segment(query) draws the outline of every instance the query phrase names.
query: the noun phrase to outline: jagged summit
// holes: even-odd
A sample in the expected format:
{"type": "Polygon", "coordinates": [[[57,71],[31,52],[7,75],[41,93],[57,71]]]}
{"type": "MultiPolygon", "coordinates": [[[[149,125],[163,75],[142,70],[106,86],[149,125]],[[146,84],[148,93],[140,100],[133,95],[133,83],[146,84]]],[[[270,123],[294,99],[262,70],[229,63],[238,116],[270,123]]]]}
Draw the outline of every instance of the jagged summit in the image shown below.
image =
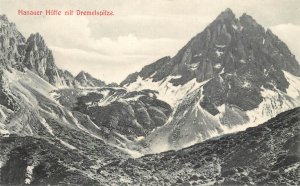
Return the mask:
{"type": "MultiPolygon", "coordinates": [[[[147,65],[140,73],[135,74],[135,78],[129,77],[136,80],[138,75],[143,79],[147,79],[152,75],[153,81],[160,81],[164,79],[168,76],[182,76],[179,78],[169,80],[176,86],[184,84],[196,77],[197,82],[202,82],[217,75],[223,70],[226,72],[232,72],[237,70],[244,66],[249,66],[254,65],[262,74],[263,69],[268,69],[270,66],[291,72],[292,74],[299,75],[300,68],[298,63],[284,43],[268,31],[266,32],[264,28],[255,21],[251,16],[244,14],[237,20],[231,9],[226,9],[209,25],[200,33],[194,37],[172,58],[163,58],[163,62],[155,65],[147,65]],[[141,73],[146,71],[150,73],[141,73]]],[[[128,78],[122,84],[123,85],[128,84],[128,78]]]]}
{"type": "Polygon", "coordinates": [[[23,64],[30,70],[31,70],[36,73],[41,77],[53,85],[60,87],[73,86],[72,80],[72,76],[67,71],[67,73],[60,69],[56,66],[54,57],[52,51],[47,47],[46,43],[40,33],[36,33],[30,35],[26,42],[26,50],[25,57],[23,61],[23,64]]]}
{"type": "Polygon", "coordinates": [[[216,20],[227,20],[225,19],[233,20],[235,19],[235,15],[231,9],[229,8],[228,8],[222,12],[217,16],[216,20]]]}
{"type": "Polygon", "coordinates": [[[85,70],[81,70],[76,77],[79,76],[85,75],[89,75],[89,73],[84,71],[85,70]]]}

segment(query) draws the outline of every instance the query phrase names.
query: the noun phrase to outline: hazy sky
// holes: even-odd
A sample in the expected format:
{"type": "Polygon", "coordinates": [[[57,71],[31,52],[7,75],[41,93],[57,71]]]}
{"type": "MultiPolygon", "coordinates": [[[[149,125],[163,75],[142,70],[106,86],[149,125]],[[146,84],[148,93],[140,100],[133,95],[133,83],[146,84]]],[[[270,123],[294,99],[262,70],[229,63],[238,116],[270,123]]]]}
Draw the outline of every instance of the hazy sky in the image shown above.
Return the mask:
{"type": "Polygon", "coordinates": [[[231,8],[238,17],[244,12],[254,17],[258,23],[269,28],[285,42],[296,56],[299,61],[300,57],[300,0],[294,0],[172,0],[153,0],[149,1],[143,0],[77,0],[0,0],[0,14],[6,14],[10,21],[14,22],[26,38],[32,33],[39,32],[44,38],[49,48],[53,50],[56,63],[59,67],[71,71],[75,76],[80,70],[84,70],[107,82],[120,82],[130,73],[140,70],[145,65],[153,62],[159,58],[168,55],[172,56],[195,35],[203,30],[219,13],[227,8],[231,8]],[[17,14],[18,9],[29,10],[42,10],[51,9],[66,10],[70,9],[93,10],[113,10],[115,15],[111,17],[83,16],[21,16],[17,14]]]}

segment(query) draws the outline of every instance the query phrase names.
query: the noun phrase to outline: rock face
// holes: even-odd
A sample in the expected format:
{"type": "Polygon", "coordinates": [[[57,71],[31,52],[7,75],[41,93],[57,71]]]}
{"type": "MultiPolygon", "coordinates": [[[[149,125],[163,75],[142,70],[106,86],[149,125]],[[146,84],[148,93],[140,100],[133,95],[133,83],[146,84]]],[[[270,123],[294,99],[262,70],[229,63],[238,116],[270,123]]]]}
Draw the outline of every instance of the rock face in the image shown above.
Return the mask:
{"type": "Polygon", "coordinates": [[[5,15],[0,15],[0,67],[10,68],[13,67],[22,69],[22,62],[24,58],[25,50],[25,39],[22,34],[18,31],[15,24],[14,23],[10,23],[5,15]]]}
{"type": "Polygon", "coordinates": [[[145,88],[159,90],[158,98],[168,103],[175,109],[168,124],[153,133],[148,140],[149,144],[158,143],[158,149],[163,141],[170,149],[185,147],[217,135],[259,124],[281,112],[300,105],[300,87],[300,78],[300,67],[294,56],[283,42],[268,29],[266,30],[254,20],[251,16],[244,14],[237,19],[231,10],[227,9],[223,12],[199,34],[194,37],[173,57],[165,57],[143,68],[140,72],[130,75],[120,84],[131,90],[140,90],[145,88]],[[169,99],[174,97],[178,99],[169,99]]]}
{"type": "Polygon", "coordinates": [[[130,159],[124,162],[116,162],[115,166],[106,166],[99,169],[99,175],[103,175],[107,184],[120,184],[125,183],[131,185],[136,185],[143,183],[150,185],[205,185],[209,184],[224,185],[278,185],[299,184],[300,148],[299,140],[300,138],[300,109],[298,108],[283,113],[263,124],[254,128],[250,128],[245,131],[214,139],[209,140],[182,150],[165,152],[160,154],[148,155],[138,159],[130,159]]]}
{"type": "Polygon", "coordinates": [[[28,69],[36,73],[45,80],[51,84],[56,86],[59,87],[72,86],[73,84],[74,83],[69,81],[74,78],[73,77],[71,73],[67,71],[63,71],[56,66],[52,52],[46,45],[45,41],[44,40],[39,33],[35,34],[31,34],[26,43],[26,50],[25,57],[23,63],[28,69]]]}

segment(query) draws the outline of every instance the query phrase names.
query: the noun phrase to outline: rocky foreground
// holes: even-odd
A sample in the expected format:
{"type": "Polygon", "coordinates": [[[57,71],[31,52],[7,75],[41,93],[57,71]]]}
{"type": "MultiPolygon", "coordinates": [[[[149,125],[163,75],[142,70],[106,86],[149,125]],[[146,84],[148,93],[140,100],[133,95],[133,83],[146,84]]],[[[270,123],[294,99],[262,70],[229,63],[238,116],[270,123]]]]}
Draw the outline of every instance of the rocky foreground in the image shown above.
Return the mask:
{"type": "Polygon", "coordinates": [[[266,185],[299,185],[300,176],[300,107],[280,114],[276,117],[257,127],[247,129],[246,131],[221,137],[218,139],[212,139],[179,151],[171,151],[164,153],[145,156],[139,159],[130,159],[124,162],[118,161],[98,169],[99,175],[104,177],[102,184],[115,184],[126,183],[130,185],[138,185],[141,183],[148,185],[200,185],[204,184],[213,185],[266,185]]]}

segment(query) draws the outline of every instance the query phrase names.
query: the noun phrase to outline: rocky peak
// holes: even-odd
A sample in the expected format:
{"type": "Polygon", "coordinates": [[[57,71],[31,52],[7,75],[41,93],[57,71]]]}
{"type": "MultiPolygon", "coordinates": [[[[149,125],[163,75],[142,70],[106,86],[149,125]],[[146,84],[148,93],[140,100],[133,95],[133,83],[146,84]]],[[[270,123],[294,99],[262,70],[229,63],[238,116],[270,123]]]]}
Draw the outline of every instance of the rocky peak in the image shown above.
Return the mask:
{"type": "Polygon", "coordinates": [[[88,76],[90,75],[86,72],[82,70],[83,71],[80,71],[76,77],[77,78],[86,77],[87,74],[88,76]]]}
{"type": "Polygon", "coordinates": [[[35,33],[37,34],[31,34],[27,40],[26,45],[26,53],[24,61],[24,65],[29,69],[35,72],[46,80],[53,83],[52,80],[51,81],[48,76],[51,72],[53,74],[56,69],[57,71],[57,67],[54,63],[54,58],[51,51],[46,45],[45,41],[44,40],[39,33],[35,33]]]}
{"type": "Polygon", "coordinates": [[[169,76],[182,77],[170,80],[175,86],[182,85],[195,78],[197,82],[201,82],[217,76],[223,71],[233,74],[244,69],[250,69],[254,72],[263,76],[263,70],[272,67],[276,72],[280,73],[281,78],[283,78],[281,71],[282,69],[298,76],[300,72],[300,68],[295,58],[291,53],[287,46],[276,36],[269,31],[265,32],[265,29],[254,20],[251,16],[244,14],[237,20],[231,9],[226,9],[210,24],[200,33],[194,37],[172,58],[163,60],[163,63],[154,62],[153,64],[145,66],[139,74],[135,74],[133,78],[125,80],[122,84],[128,84],[129,81],[134,81],[135,77],[141,76],[144,79],[151,78],[155,81],[159,81],[165,79],[169,76]]]}
{"type": "Polygon", "coordinates": [[[7,16],[3,14],[4,15],[0,15],[0,20],[3,21],[8,22],[8,20],[7,16]]]}
{"type": "Polygon", "coordinates": [[[8,26],[15,26],[13,23],[9,22],[9,21],[6,15],[0,15],[0,20],[1,28],[8,26]]]}
{"type": "Polygon", "coordinates": [[[29,44],[32,44],[37,45],[35,46],[40,48],[35,48],[35,50],[40,49],[44,49],[46,48],[46,44],[43,38],[39,33],[34,33],[36,34],[31,34],[27,40],[28,45],[29,44]]]}
{"type": "Polygon", "coordinates": [[[75,80],[80,81],[89,81],[89,79],[93,78],[90,74],[84,71],[81,71],[76,75],[75,80]]]}
{"type": "Polygon", "coordinates": [[[25,58],[23,62],[24,65],[30,70],[34,72],[47,81],[53,85],[57,87],[66,87],[73,86],[74,83],[74,79],[72,74],[66,71],[64,71],[60,69],[56,66],[54,57],[52,51],[48,48],[44,39],[43,38],[39,33],[34,33],[36,34],[31,34],[27,40],[26,45],[26,51],[25,58]]]}
{"type": "Polygon", "coordinates": [[[256,20],[251,16],[245,13],[243,13],[242,16],[239,17],[240,22],[241,21],[245,21],[245,22],[257,24],[256,20]]]}
{"type": "Polygon", "coordinates": [[[222,12],[217,16],[216,20],[233,20],[235,19],[235,15],[231,9],[229,8],[228,8],[222,12]]]}
{"type": "Polygon", "coordinates": [[[79,86],[88,87],[101,87],[106,85],[104,81],[99,80],[95,78],[91,75],[88,73],[84,71],[81,71],[75,78],[75,84],[79,86]]]}
{"type": "Polygon", "coordinates": [[[265,33],[265,29],[261,25],[257,23],[255,19],[251,16],[246,14],[245,12],[239,19],[239,23],[240,23],[244,30],[250,30],[254,35],[254,36],[259,34],[260,35],[265,33]]]}

